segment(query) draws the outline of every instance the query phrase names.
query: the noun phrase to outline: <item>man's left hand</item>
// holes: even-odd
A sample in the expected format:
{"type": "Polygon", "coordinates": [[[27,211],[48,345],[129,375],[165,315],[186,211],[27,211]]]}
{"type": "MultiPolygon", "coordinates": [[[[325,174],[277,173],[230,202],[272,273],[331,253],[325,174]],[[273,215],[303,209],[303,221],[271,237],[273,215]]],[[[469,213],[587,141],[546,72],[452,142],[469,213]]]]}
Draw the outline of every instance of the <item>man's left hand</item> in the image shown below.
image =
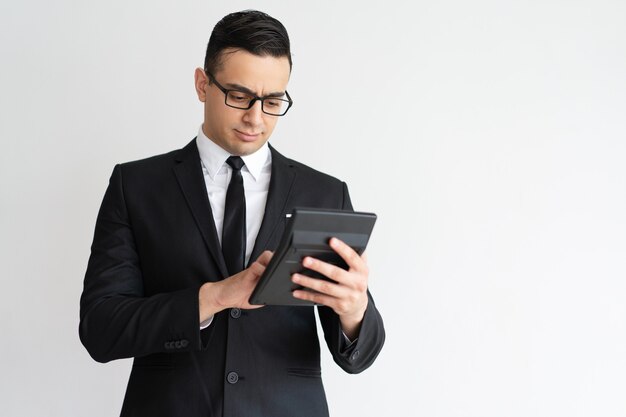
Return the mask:
{"type": "Polygon", "coordinates": [[[309,290],[294,290],[293,296],[299,299],[306,300],[327,306],[333,309],[340,319],[343,331],[350,340],[354,340],[358,335],[361,323],[368,304],[367,283],[369,272],[365,256],[360,256],[349,246],[337,238],[332,238],[329,243],[332,249],[341,256],[348,266],[348,270],[310,257],[303,258],[303,267],[317,272],[331,279],[333,282],[306,276],[302,274],[293,274],[291,281],[308,289],[309,290]]]}

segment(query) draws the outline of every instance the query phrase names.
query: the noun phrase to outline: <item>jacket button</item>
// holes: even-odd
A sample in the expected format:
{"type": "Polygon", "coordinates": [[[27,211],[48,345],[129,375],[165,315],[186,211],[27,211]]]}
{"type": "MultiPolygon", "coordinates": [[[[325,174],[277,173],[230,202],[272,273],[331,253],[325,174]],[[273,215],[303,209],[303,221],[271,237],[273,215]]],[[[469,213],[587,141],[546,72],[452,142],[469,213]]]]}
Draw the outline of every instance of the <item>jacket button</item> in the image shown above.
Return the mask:
{"type": "Polygon", "coordinates": [[[174,344],[175,348],[180,349],[182,346],[181,341],[176,341],[174,344]]]}
{"type": "Polygon", "coordinates": [[[241,315],[241,310],[238,308],[232,308],[230,312],[230,316],[235,319],[238,319],[241,315]]]}
{"type": "Polygon", "coordinates": [[[229,374],[228,372],[227,379],[228,383],[232,384],[236,384],[238,382],[239,378],[238,374],[235,372],[230,372],[229,374]]]}
{"type": "Polygon", "coordinates": [[[167,349],[171,349],[171,343],[169,342],[165,342],[164,346],[166,350],[167,349]]]}
{"type": "Polygon", "coordinates": [[[188,340],[184,339],[183,339],[180,341],[181,345],[182,348],[186,348],[189,344],[188,340]]]}
{"type": "Polygon", "coordinates": [[[352,354],[351,356],[351,360],[354,361],[358,358],[359,354],[359,350],[355,350],[352,354]]]}

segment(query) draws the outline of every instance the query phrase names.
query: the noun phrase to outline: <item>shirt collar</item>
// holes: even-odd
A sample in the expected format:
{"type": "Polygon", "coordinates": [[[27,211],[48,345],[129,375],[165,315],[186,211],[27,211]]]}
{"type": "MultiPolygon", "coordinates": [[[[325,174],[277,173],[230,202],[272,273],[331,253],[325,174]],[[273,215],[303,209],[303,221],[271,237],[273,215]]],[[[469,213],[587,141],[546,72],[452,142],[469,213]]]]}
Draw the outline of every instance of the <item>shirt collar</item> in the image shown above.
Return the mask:
{"type": "MultiPolygon", "coordinates": [[[[196,140],[197,145],[201,160],[207,170],[210,177],[213,181],[216,175],[225,163],[228,158],[232,155],[206,136],[203,131],[201,125],[196,140]]],[[[268,145],[266,141],[255,153],[241,157],[245,163],[245,167],[251,175],[255,181],[257,181],[263,168],[270,160],[270,154],[268,145]]]]}

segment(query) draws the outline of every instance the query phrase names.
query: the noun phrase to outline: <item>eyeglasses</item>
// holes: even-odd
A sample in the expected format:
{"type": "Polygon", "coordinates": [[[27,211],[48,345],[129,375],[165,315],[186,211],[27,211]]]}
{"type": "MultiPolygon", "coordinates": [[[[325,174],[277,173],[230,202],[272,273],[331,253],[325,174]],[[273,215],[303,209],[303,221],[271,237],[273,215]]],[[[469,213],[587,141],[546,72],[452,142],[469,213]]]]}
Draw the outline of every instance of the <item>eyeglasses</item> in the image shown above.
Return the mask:
{"type": "Polygon", "coordinates": [[[293,102],[287,91],[284,92],[287,99],[271,96],[260,97],[248,92],[232,89],[228,89],[224,87],[216,80],[214,76],[207,71],[205,71],[210,80],[225,94],[225,104],[230,107],[238,109],[249,110],[254,105],[256,101],[260,101],[263,113],[274,116],[284,116],[293,104],[293,102]]]}

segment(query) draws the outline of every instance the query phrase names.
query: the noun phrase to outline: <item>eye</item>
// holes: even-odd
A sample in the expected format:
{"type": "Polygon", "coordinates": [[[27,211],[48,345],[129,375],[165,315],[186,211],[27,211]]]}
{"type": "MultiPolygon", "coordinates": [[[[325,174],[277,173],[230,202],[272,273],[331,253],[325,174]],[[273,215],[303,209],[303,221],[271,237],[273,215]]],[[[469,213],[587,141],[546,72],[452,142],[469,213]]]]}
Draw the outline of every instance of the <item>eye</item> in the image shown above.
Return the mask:
{"type": "Polygon", "coordinates": [[[245,93],[236,91],[230,91],[229,94],[229,99],[237,103],[243,103],[248,102],[252,99],[251,96],[245,93]]]}
{"type": "Polygon", "coordinates": [[[266,99],[265,101],[265,105],[271,108],[273,108],[280,107],[281,103],[281,100],[275,99],[266,99]]]}

